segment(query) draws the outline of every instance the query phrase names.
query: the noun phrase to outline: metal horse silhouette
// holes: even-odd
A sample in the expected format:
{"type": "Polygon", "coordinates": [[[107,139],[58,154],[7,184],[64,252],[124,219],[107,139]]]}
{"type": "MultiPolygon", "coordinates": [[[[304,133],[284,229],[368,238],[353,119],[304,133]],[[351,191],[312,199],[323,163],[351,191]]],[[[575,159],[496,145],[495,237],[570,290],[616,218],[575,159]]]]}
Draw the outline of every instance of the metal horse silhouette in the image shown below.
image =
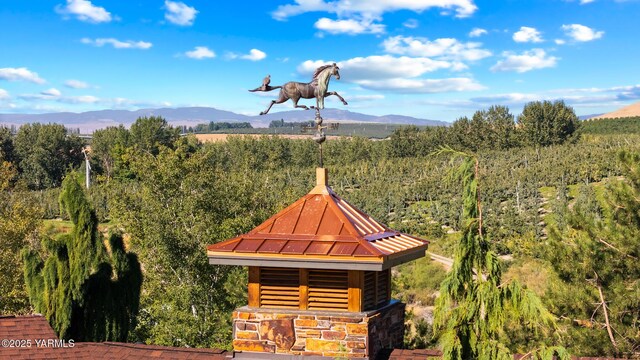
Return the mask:
{"type": "Polygon", "coordinates": [[[340,79],[339,68],[335,63],[328,65],[324,65],[316,69],[313,75],[312,81],[308,83],[294,82],[288,82],[281,86],[270,86],[270,75],[263,80],[263,85],[250,91],[251,92],[261,91],[266,92],[281,88],[278,98],[270,103],[266,110],[261,112],[260,115],[264,115],[268,113],[273,105],[283,103],[291,99],[295,108],[314,109],[324,109],[324,98],[328,96],[335,95],[341,100],[344,105],[348,105],[344,98],[334,91],[328,91],[328,87],[331,76],[335,76],[338,81],[340,79]],[[316,97],[316,106],[297,105],[300,99],[310,99],[316,97]]]}

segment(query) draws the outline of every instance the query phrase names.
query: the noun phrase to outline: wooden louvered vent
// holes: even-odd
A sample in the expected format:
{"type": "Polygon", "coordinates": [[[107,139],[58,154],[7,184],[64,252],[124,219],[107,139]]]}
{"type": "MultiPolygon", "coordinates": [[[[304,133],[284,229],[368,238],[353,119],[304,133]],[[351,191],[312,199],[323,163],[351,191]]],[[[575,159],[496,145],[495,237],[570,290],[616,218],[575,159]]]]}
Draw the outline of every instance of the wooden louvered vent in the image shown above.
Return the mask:
{"type": "Polygon", "coordinates": [[[345,270],[309,270],[308,287],[308,309],[313,310],[330,310],[339,311],[348,309],[348,272],[345,270]]]}
{"type": "Polygon", "coordinates": [[[390,274],[388,270],[379,272],[375,271],[366,271],[364,275],[364,293],[363,306],[364,310],[372,310],[387,305],[390,299],[389,293],[390,281],[390,274]]]}
{"type": "Polygon", "coordinates": [[[299,270],[288,268],[260,268],[260,306],[265,307],[298,309],[300,301],[299,290],[299,270]]]}
{"type": "Polygon", "coordinates": [[[382,307],[386,305],[389,301],[390,279],[390,271],[389,270],[385,271],[377,272],[377,289],[376,287],[377,298],[376,307],[382,307]]]}

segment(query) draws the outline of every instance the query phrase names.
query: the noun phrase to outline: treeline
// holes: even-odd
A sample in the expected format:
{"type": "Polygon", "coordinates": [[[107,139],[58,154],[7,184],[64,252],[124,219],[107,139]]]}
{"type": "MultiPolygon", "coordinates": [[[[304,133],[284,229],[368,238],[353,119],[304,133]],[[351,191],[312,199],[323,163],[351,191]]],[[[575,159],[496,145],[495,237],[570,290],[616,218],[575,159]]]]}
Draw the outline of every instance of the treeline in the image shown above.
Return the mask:
{"type": "Polygon", "coordinates": [[[66,129],[63,125],[34,123],[21,126],[13,136],[10,129],[0,127],[0,163],[5,162],[16,169],[18,175],[12,178],[12,182],[18,181],[30,189],[35,190],[58,187],[68,170],[79,167],[84,158],[82,151],[84,145],[83,140],[66,129]]]}
{"type": "Polygon", "coordinates": [[[628,117],[626,118],[618,118],[596,119],[583,121],[582,133],[587,134],[599,135],[614,134],[629,134],[640,133],[640,117],[628,117]]]}
{"type": "Polygon", "coordinates": [[[274,128],[296,128],[296,129],[307,126],[313,126],[313,121],[293,122],[285,122],[284,119],[280,119],[282,120],[274,120],[270,122],[268,127],[273,129],[274,128]]]}
{"type": "Polygon", "coordinates": [[[228,122],[216,122],[212,121],[207,124],[198,124],[192,127],[190,126],[186,128],[186,133],[210,133],[216,131],[230,129],[253,129],[252,125],[248,122],[236,122],[232,123],[228,122]]]}
{"type": "Polygon", "coordinates": [[[399,129],[391,136],[393,156],[402,157],[425,156],[442,147],[447,146],[474,152],[486,150],[505,150],[518,147],[529,146],[535,147],[556,145],[577,140],[581,124],[573,109],[560,101],[529,102],[524,108],[522,113],[516,118],[510,113],[508,108],[503,106],[493,106],[486,110],[476,111],[471,118],[465,117],[459,118],[449,127],[427,127],[421,130],[414,126],[399,129]]]}

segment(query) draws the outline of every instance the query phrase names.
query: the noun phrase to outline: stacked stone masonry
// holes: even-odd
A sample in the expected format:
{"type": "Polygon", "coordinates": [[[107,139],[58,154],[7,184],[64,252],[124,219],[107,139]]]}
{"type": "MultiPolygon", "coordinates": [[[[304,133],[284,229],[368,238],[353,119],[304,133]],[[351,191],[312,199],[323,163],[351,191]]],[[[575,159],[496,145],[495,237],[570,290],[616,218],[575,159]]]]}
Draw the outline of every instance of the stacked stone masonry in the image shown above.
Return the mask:
{"type": "Polygon", "coordinates": [[[398,302],[394,302],[379,310],[362,313],[312,311],[300,311],[242,307],[233,312],[234,330],[233,344],[235,352],[254,352],[269,354],[322,356],[329,358],[355,358],[376,359],[383,349],[401,348],[403,339],[405,304],[398,302]]]}

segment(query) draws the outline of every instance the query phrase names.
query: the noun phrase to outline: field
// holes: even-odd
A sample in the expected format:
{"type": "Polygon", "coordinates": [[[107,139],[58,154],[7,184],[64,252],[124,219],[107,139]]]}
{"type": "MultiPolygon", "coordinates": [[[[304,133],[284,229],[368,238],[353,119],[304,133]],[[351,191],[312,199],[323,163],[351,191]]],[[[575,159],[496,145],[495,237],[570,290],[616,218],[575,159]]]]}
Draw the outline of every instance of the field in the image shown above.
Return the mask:
{"type": "MultiPolygon", "coordinates": [[[[273,135],[282,137],[290,139],[308,139],[312,136],[308,134],[299,134],[295,135],[291,134],[269,134],[265,133],[261,134],[239,133],[215,133],[213,134],[195,134],[195,136],[199,141],[203,143],[212,142],[223,142],[227,140],[230,136],[248,136],[258,138],[268,135],[273,135]]],[[[340,136],[327,136],[327,139],[335,139],[340,136]]]]}

